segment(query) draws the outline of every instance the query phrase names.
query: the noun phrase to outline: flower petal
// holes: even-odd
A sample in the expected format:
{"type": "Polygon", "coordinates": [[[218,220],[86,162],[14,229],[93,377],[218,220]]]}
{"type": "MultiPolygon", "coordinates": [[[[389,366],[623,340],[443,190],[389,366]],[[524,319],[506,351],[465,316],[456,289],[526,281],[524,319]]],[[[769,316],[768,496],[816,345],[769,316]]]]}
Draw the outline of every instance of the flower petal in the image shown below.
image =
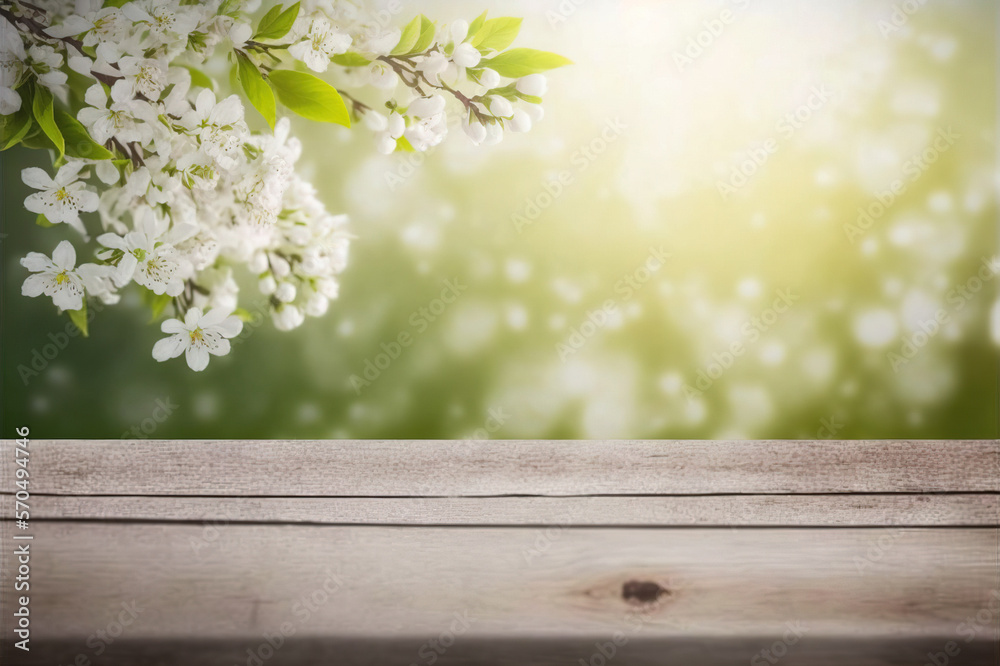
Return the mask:
{"type": "Polygon", "coordinates": [[[243,329],[243,322],[238,316],[230,316],[218,324],[215,328],[224,338],[231,338],[235,337],[241,333],[243,329]]]}
{"type": "Polygon", "coordinates": [[[202,318],[202,310],[196,306],[187,311],[185,318],[185,324],[190,330],[200,325],[200,322],[202,318]]]}
{"type": "Polygon", "coordinates": [[[223,356],[229,354],[231,347],[229,340],[220,337],[215,339],[211,345],[206,346],[207,350],[212,354],[219,356],[223,356]]]}
{"type": "Polygon", "coordinates": [[[69,161],[59,169],[54,180],[56,184],[64,186],[68,185],[77,181],[79,173],[86,165],[83,161],[69,161]]]}
{"type": "Polygon", "coordinates": [[[161,331],[170,334],[188,333],[188,329],[181,320],[174,318],[164,321],[161,325],[161,331]]]}
{"type": "Polygon", "coordinates": [[[155,344],[152,351],[152,355],[155,360],[162,362],[180,356],[184,351],[186,347],[186,336],[182,334],[170,336],[172,337],[162,339],[155,344]]]}
{"type": "Polygon", "coordinates": [[[68,241],[64,240],[58,244],[54,251],[52,256],[53,262],[60,270],[71,270],[75,267],[76,261],[76,254],[74,246],[68,241]]]}
{"type": "Polygon", "coordinates": [[[93,212],[97,210],[99,205],[99,196],[94,191],[85,190],[78,193],[77,198],[79,205],[79,210],[83,212],[93,212]]]}
{"type": "Polygon", "coordinates": [[[204,314],[200,321],[199,325],[203,328],[207,328],[216,326],[222,322],[227,317],[232,313],[221,308],[216,307],[204,314]]]}
{"type": "Polygon", "coordinates": [[[29,297],[36,297],[41,295],[50,284],[52,280],[51,276],[43,274],[34,274],[26,278],[22,286],[22,295],[29,297]]]}
{"type": "Polygon", "coordinates": [[[43,190],[53,188],[55,184],[51,177],[41,168],[33,167],[22,170],[22,180],[26,185],[35,189],[43,190]]]}
{"type": "Polygon", "coordinates": [[[207,349],[203,347],[192,345],[186,350],[186,359],[189,366],[194,371],[199,372],[205,369],[209,363],[210,355],[207,349]]]}
{"type": "Polygon", "coordinates": [[[135,270],[138,264],[138,260],[133,254],[126,252],[120,261],[112,276],[113,281],[117,287],[122,287],[130,282],[135,274],[135,270]]]}
{"type": "Polygon", "coordinates": [[[54,266],[49,258],[43,254],[36,252],[29,252],[25,257],[20,260],[21,265],[31,272],[38,272],[52,269],[54,266]]]}
{"type": "Polygon", "coordinates": [[[71,279],[59,284],[58,282],[52,294],[53,303],[62,310],[72,311],[79,310],[83,307],[83,296],[84,292],[77,280],[71,279]]]}

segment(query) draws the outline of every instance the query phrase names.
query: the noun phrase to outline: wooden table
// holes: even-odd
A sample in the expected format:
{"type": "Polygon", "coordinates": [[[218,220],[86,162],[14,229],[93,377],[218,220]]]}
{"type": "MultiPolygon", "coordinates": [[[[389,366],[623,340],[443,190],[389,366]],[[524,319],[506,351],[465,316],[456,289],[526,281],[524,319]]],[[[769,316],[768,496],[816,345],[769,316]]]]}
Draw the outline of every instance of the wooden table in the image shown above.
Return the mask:
{"type": "Polygon", "coordinates": [[[374,665],[515,664],[841,665],[1000,665],[1000,441],[606,441],[602,442],[276,441],[30,442],[30,529],[15,529],[14,441],[3,442],[2,644],[4,664],[370,664],[374,665]],[[14,536],[30,534],[30,653],[14,649],[15,572],[14,536]]]}

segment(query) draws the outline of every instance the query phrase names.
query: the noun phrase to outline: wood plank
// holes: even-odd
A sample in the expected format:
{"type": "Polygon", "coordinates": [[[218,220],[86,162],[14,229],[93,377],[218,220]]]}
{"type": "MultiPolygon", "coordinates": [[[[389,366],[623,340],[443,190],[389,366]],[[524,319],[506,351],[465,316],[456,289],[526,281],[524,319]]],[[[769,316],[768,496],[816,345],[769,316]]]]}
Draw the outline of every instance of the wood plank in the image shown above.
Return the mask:
{"type": "Polygon", "coordinates": [[[886,495],[852,495],[760,495],[657,497],[542,497],[454,498],[285,498],[99,497],[37,496],[32,499],[32,519],[167,521],[221,524],[246,522],[380,525],[529,526],[801,526],[1000,526],[1000,495],[986,494],[886,495]]]}
{"type": "MultiPolygon", "coordinates": [[[[748,638],[696,638],[647,639],[640,636],[623,636],[628,642],[614,647],[614,658],[605,659],[612,636],[596,636],[583,639],[529,639],[509,640],[459,636],[454,643],[439,634],[435,636],[395,639],[308,637],[290,637],[274,652],[263,638],[249,641],[239,639],[134,641],[124,638],[106,646],[97,662],[102,666],[135,666],[151,664],[158,666],[258,666],[274,664],[304,666],[601,666],[620,664],[624,666],[789,666],[928,666],[931,653],[948,666],[995,666],[1000,662],[997,645],[981,638],[968,642],[960,639],[951,647],[960,651],[951,656],[943,652],[952,640],[944,636],[919,639],[847,639],[813,636],[785,648],[780,635],[748,638]]],[[[49,666],[72,663],[76,657],[91,658],[95,653],[78,641],[64,640],[36,643],[29,654],[15,653],[10,643],[0,642],[0,662],[22,666],[49,666]]]]}
{"type": "MultiPolygon", "coordinates": [[[[613,494],[636,495],[747,493],[853,493],[1000,492],[1000,440],[967,441],[580,441],[215,441],[38,441],[31,442],[34,493],[79,495],[412,496],[575,495],[613,494]]],[[[9,493],[14,488],[9,464],[0,488],[9,493]]]]}
{"type": "MultiPolygon", "coordinates": [[[[293,622],[298,636],[390,639],[437,636],[465,611],[475,618],[465,635],[485,639],[591,639],[626,630],[639,614],[643,639],[742,638],[781,636],[789,622],[806,625],[812,638],[927,640],[956,635],[962,622],[994,604],[1000,618],[996,531],[945,529],[791,529],[722,530],[718,529],[438,528],[77,523],[45,521],[33,524],[31,610],[35,638],[42,640],[84,639],[113,621],[133,599],[142,609],[141,620],[128,628],[128,640],[259,640],[264,632],[279,631],[283,622],[293,622]]],[[[9,609],[11,549],[2,550],[4,577],[1,592],[9,609]]],[[[975,635],[995,640],[995,622],[975,635]]],[[[10,636],[10,614],[3,614],[4,636],[10,636]]]]}

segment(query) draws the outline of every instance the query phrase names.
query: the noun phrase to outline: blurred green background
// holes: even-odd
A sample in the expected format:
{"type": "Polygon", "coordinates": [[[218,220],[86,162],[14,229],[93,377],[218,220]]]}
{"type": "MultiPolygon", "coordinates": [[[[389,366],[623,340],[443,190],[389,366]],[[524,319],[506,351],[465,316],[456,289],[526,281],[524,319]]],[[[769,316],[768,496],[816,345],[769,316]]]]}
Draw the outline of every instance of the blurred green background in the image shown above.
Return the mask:
{"type": "MultiPolygon", "coordinates": [[[[192,373],[183,362],[155,363],[150,350],[161,335],[133,295],[94,319],[89,339],[74,339],[37,375],[23,381],[19,372],[65,323],[48,300],[22,298],[20,257],[32,250],[48,252],[71,230],[38,228],[23,207],[22,167],[47,164],[47,156],[17,149],[2,154],[2,395],[4,437],[26,423],[35,437],[108,438],[143,436],[163,438],[998,438],[999,295],[994,277],[972,290],[983,260],[997,254],[997,3],[973,0],[930,3],[893,17],[902,1],[841,0],[825,3],[780,2],[494,1],[476,4],[432,1],[406,4],[398,25],[420,11],[440,21],[480,14],[526,16],[518,44],[563,53],[577,64],[551,73],[545,120],[528,135],[511,135],[494,148],[475,148],[457,131],[416,166],[409,155],[377,156],[367,131],[295,123],[306,150],[300,163],[332,211],[349,213],[354,240],[341,294],[328,315],[288,334],[263,324],[203,373],[192,373]],[[350,381],[402,333],[414,340],[359,393],[350,381]],[[905,190],[852,242],[847,229],[897,179],[905,190]],[[791,290],[795,303],[751,341],[744,325],[766,316],[778,290],[791,290]],[[435,304],[449,278],[467,288],[432,321],[418,312],[435,304]],[[959,137],[924,168],[913,162],[948,128],[959,137]],[[640,286],[651,247],[671,254],[640,286]],[[718,190],[741,166],[752,174],[726,198],[718,190]],[[894,370],[891,360],[916,333],[919,350],[894,370]],[[719,373],[714,366],[734,341],[746,350],[719,373]],[[943,310],[948,321],[924,340],[917,332],[943,310]],[[609,299],[613,310],[600,327],[584,324],[609,299]],[[717,375],[710,386],[693,395],[700,371],[717,375]],[[545,185],[562,174],[562,192],[548,199],[545,185]],[[621,287],[630,274],[639,288],[621,287]]],[[[249,284],[242,305],[251,310],[262,299],[249,284]]]]}

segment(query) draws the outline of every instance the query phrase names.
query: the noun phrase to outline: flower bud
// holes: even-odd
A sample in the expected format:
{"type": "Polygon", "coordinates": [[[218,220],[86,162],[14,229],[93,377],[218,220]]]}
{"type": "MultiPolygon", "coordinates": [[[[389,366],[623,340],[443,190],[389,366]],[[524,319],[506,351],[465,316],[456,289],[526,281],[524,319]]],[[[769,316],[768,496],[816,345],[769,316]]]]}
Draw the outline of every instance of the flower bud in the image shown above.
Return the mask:
{"type": "Polygon", "coordinates": [[[444,97],[440,95],[433,96],[420,98],[413,101],[409,107],[408,112],[410,115],[418,118],[431,118],[444,110],[446,102],[444,97]]]}
{"type": "Polygon", "coordinates": [[[401,115],[393,111],[387,119],[387,130],[392,138],[397,139],[402,136],[406,128],[405,121],[401,115]]]}
{"type": "Polygon", "coordinates": [[[508,118],[513,115],[513,107],[507,99],[498,95],[493,95],[488,98],[489,102],[488,104],[490,112],[495,116],[499,117],[508,118]]]}
{"type": "Polygon", "coordinates": [[[532,119],[533,123],[539,123],[544,117],[544,108],[539,104],[534,104],[528,103],[523,105],[523,108],[526,114],[532,119]]]}
{"type": "Polygon", "coordinates": [[[273,276],[267,275],[259,281],[258,286],[261,293],[265,295],[270,295],[274,294],[277,288],[277,284],[273,276]]]}
{"type": "Polygon", "coordinates": [[[464,123],[464,130],[467,135],[477,147],[484,142],[487,136],[487,131],[485,126],[474,119],[471,123],[464,123]]]}
{"type": "Polygon", "coordinates": [[[541,74],[531,74],[518,80],[515,87],[517,91],[525,95],[540,97],[544,95],[547,91],[547,80],[545,76],[541,74]]]}
{"type": "Polygon", "coordinates": [[[501,82],[501,77],[496,71],[490,68],[484,68],[479,77],[479,84],[488,89],[492,89],[498,87],[501,82]]]}
{"type": "Polygon", "coordinates": [[[531,130],[532,126],[532,121],[530,116],[524,111],[520,109],[516,109],[507,125],[512,132],[527,132],[531,130]]]}
{"type": "Polygon", "coordinates": [[[291,282],[282,282],[277,288],[274,294],[278,300],[284,303],[288,303],[295,300],[297,292],[296,288],[291,282]]]}
{"type": "Polygon", "coordinates": [[[339,284],[334,278],[325,278],[327,279],[322,279],[317,282],[317,289],[322,295],[331,300],[337,299],[339,295],[339,284]]]}
{"type": "Polygon", "coordinates": [[[383,115],[375,111],[370,111],[364,114],[363,123],[372,131],[377,132],[381,132],[386,130],[388,126],[388,119],[383,115]]]}
{"type": "Polygon", "coordinates": [[[310,297],[305,306],[305,314],[312,317],[321,317],[325,315],[329,306],[329,300],[323,295],[319,293],[315,293],[310,297]]]}
{"type": "Polygon", "coordinates": [[[251,273],[259,275],[267,271],[268,267],[268,263],[266,254],[262,252],[256,252],[251,258],[248,263],[248,268],[251,273]]]}
{"type": "Polygon", "coordinates": [[[279,255],[275,254],[270,257],[270,261],[273,273],[278,278],[283,278],[288,276],[291,272],[290,263],[279,255]]]}
{"type": "Polygon", "coordinates": [[[470,27],[468,22],[462,19],[458,19],[451,24],[450,29],[450,34],[455,44],[460,44],[465,41],[470,27]]]}
{"type": "Polygon", "coordinates": [[[380,154],[387,155],[391,154],[397,149],[397,140],[393,138],[386,133],[382,133],[376,139],[376,149],[380,154]]]}
{"type": "Polygon", "coordinates": [[[304,321],[304,316],[300,310],[295,306],[286,304],[278,307],[273,314],[273,319],[275,327],[281,331],[290,331],[301,326],[304,321]]]}
{"type": "Polygon", "coordinates": [[[459,44],[455,49],[452,55],[452,59],[455,64],[461,67],[471,68],[477,66],[480,62],[482,57],[479,51],[470,44],[459,44]]]}

